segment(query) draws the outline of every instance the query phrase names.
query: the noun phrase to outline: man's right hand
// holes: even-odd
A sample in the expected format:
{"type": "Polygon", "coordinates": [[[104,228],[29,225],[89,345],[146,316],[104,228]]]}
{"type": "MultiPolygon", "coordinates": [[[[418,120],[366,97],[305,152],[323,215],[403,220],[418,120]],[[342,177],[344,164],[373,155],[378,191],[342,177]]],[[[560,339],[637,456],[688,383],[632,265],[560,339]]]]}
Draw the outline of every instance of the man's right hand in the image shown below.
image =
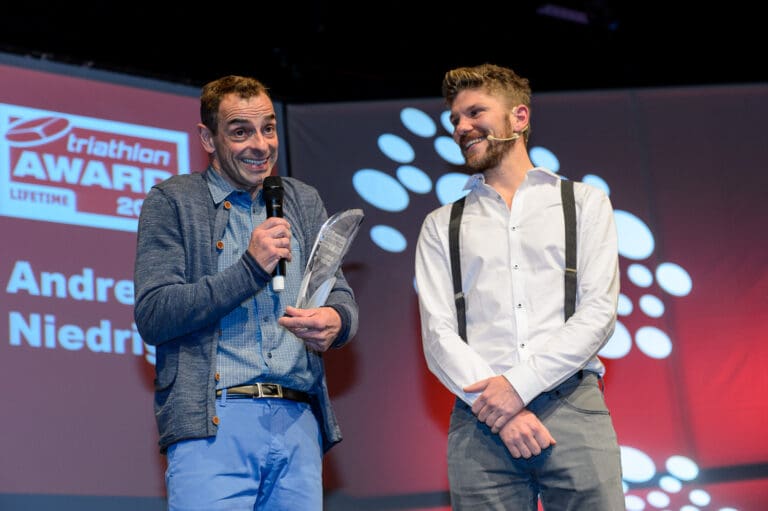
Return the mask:
{"type": "Polygon", "coordinates": [[[267,273],[271,273],[277,265],[281,258],[291,262],[291,233],[290,224],[283,217],[269,217],[252,231],[249,242],[248,250],[256,261],[267,273]]]}
{"type": "Polygon", "coordinates": [[[555,440],[548,430],[535,414],[526,409],[524,409],[509,420],[498,433],[507,448],[514,458],[528,458],[541,453],[543,449],[556,444],[555,440]]]}

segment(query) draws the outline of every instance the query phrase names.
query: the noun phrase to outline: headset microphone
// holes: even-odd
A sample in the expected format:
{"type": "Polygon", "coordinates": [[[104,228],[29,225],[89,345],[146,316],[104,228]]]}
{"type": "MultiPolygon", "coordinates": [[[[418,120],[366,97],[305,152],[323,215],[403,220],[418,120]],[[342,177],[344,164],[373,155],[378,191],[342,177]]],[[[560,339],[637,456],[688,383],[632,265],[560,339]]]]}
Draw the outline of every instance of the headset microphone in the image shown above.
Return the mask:
{"type": "Polygon", "coordinates": [[[512,141],[517,139],[521,137],[519,133],[513,133],[513,136],[508,138],[498,138],[490,134],[486,136],[487,141],[488,140],[495,141],[512,141]]]}

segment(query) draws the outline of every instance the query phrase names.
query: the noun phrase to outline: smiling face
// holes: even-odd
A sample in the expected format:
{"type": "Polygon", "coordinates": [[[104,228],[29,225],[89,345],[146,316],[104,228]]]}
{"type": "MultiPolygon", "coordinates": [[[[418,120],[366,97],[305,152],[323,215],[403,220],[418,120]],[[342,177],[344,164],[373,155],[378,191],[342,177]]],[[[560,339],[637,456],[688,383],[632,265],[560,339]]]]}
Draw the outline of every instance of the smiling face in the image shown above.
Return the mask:
{"type": "Polygon", "coordinates": [[[518,140],[488,140],[489,135],[502,139],[513,138],[515,133],[513,129],[511,113],[504,99],[497,95],[491,94],[480,88],[462,90],[457,94],[451,105],[450,121],[454,128],[453,139],[458,144],[465,159],[467,167],[475,172],[481,172],[499,166],[504,156],[518,140]]]}
{"type": "Polygon", "coordinates": [[[279,141],[277,133],[276,116],[272,102],[265,93],[243,99],[237,94],[232,93],[224,96],[219,104],[216,134],[203,125],[199,126],[203,146],[211,155],[211,164],[215,170],[234,186],[239,189],[248,190],[253,197],[260,188],[265,177],[270,175],[277,161],[279,141]]]}

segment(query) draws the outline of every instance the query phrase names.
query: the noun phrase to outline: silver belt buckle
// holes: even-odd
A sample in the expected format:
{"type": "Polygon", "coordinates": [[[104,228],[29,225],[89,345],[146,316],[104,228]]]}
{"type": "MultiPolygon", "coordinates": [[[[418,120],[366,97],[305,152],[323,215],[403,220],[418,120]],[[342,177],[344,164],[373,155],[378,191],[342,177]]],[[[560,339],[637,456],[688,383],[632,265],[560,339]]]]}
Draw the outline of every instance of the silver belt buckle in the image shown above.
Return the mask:
{"type": "Polygon", "coordinates": [[[283,397],[282,388],[279,384],[260,383],[256,383],[256,395],[261,398],[268,397],[274,397],[281,398],[283,397]]]}

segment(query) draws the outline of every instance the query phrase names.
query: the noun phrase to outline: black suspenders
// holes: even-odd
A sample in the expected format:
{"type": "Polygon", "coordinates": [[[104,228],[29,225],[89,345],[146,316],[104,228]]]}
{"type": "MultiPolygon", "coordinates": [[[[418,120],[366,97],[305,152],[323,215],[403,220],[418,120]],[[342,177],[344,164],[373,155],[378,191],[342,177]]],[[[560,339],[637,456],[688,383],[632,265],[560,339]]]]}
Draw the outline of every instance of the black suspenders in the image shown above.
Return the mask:
{"type": "Polygon", "coordinates": [[[576,225],[575,210],[575,202],[573,188],[573,182],[569,180],[561,180],[561,193],[565,226],[565,268],[564,277],[565,299],[565,316],[564,320],[567,321],[574,312],[575,308],[577,285],[576,225]]]}
{"type": "MultiPolygon", "coordinates": [[[[577,287],[576,252],[576,226],[575,203],[573,187],[573,181],[562,179],[561,184],[561,193],[565,226],[565,269],[564,276],[565,298],[564,308],[566,321],[575,312],[576,291],[577,287]]],[[[466,324],[465,297],[461,287],[462,283],[459,250],[459,229],[466,196],[453,202],[451,212],[449,227],[449,245],[454,292],[454,297],[457,313],[459,335],[466,343],[466,324]]]]}
{"type": "Polygon", "coordinates": [[[457,312],[458,324],[458,333],[463,340],[467,343],[466,332],[466,323],[465,300],[461,283],[462,283],[459,249],[459,233],[461,220],[466,196],[465,196],[453,202],[449,226],[449,247],[450,251],[455,303],[457,312]]]}

